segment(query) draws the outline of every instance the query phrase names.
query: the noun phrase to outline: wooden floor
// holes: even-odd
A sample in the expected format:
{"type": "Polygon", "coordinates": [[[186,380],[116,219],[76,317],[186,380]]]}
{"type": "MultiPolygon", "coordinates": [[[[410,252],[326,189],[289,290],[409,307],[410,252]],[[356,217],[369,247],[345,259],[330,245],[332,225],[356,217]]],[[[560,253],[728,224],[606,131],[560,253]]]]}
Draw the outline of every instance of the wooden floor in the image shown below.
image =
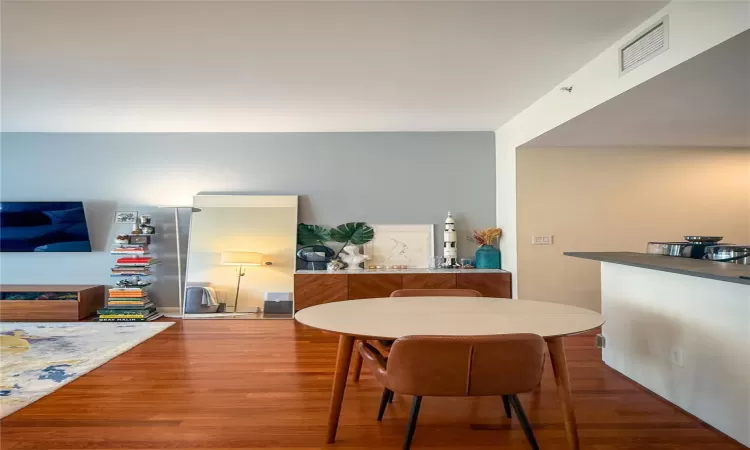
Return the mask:
{"type": "MultiPolygon", "coordinates": [[[[351,449],[400,449],[410,398],[397,396],[381,424],[375,420],[381,389],[367,372],[359,384],[349,383],[344,402],[337,443],[326,446],[324,439],[337,337],[303,327],[291,321],[196,320],[181,322],[132,350],[1,421],[1,449],[205,449],[252,448],[305,450],[324,448],[351,449]]],[[[602,365],[591,335],[565,339],[582,449],[598,450],[675,449],[725,450],[744,448],[602,365]]],[[[464,399],[425,398],[412,449],[529,449],[517,421],[504,418],[500,398],[464,399]]],[[[540,393],[521,396],[543,450],[567,448],[551,370],[547,367],[540,393]]]]}

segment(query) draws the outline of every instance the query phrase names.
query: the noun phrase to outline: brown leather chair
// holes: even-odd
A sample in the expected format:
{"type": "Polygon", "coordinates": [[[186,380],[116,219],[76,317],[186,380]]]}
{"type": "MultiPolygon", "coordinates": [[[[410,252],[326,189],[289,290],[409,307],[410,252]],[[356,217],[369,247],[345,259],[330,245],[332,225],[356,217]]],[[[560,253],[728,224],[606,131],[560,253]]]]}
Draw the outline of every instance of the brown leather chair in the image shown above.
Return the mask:
{"type": "Polygon", "coordinates": [[[532,334],[466,337],[444,336],[410,336],[398,339],[392,345],[387,362],[383,355],[367,342],[360,343],[358,348],[364,363],[385,387],[377,418],[381,421],[386,408],[394,393],[414,396],[403,448],[408,450],[411,444],[423,396],[506,396],[518,419],[532,448],[539,449],[527,417],[516,394],[534,390],[541,383],[544,361],[544,341],[542,337],[532,334]]]}
{"type": "MultiPolygon", "coordinates": [[[[467,289],[401,289],[392,292],[390,297],[424,297],[428,296],[447,297],[482,297],[481,293],[475,290],[467,289]]],[[[358,352],[355,352],[352,368],[353,374],[353,381],[358,382],[361,374],[362,359],[358,352]]],[[[392,341],[382,341],[369,341],[369,343],[381,352],[384,356],[388,356],[390,346],[392,341]]],[[[510,418],[510,406],[506,402],[506,412],[510,418]]]]}

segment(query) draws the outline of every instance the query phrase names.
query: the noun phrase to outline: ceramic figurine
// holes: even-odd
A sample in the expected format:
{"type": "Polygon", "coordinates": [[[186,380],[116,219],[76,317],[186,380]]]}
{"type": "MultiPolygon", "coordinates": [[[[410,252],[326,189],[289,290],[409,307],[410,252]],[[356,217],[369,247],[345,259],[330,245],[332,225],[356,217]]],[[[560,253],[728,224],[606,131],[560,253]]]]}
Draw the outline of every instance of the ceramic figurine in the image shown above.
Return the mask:
{"type": "Polygon", "coordinates": [[[339,258],[331,260],[327,263],[326,267],[328,271],[335,271],[343,269],[345,266],[344,261],[343,263],[339,258]]]}
{"type": "Polygon", "coordinates": [[[363,255],[359,253],[359,246],[350,245],[343,248],[343,252],[341,253],[340,258],[346,264],[349,269],[354,269],[361,268],[360,265],[371,258],[371,257],[367,255],[363,255]]]}
{"type": "Polygon", "coordinates": [[[458,266],[457,253],[457,236],[455,228],[455,222],[450,211],[445,221],[444,240],[444,256],[443,267],[450,268],[458,266]]]}

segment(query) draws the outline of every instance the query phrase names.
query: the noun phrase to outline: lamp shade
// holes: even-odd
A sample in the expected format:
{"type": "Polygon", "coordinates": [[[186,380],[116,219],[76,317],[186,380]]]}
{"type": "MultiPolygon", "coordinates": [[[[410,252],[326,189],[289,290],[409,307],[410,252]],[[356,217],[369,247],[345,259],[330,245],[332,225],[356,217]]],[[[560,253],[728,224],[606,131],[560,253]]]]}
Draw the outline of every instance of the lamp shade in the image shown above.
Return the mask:
{"type": "Polygon", "coordinates": [[[221,259],[221,265],[237,265],[260,266],[263,264],[263,253],[251,252],[228,251],[226,252],[222,252],[221,259]]]}

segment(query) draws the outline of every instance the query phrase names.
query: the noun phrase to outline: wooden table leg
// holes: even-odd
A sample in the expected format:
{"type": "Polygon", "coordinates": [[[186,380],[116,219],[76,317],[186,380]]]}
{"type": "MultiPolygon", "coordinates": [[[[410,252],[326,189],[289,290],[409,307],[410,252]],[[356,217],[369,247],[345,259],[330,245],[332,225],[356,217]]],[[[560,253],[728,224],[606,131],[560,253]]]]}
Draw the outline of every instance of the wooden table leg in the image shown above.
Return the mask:
{"type": "Polygon", "coordinates": [[[571,449],[576,450],[580,449],[575,416],[572,402],[569,375],[566,357],[562,337],[546,338],[548,346],[559,398],[562,408],[567,439],[571,449]]]}
{"type": "Polygon", "coordinates": [[[331,443],[335,442],[336,434],[345,390],[354,343],[354,339],[352,336],[340,335],[334,376],[334,380],[328,421],[327,442],[331,443]]]}
{"type": "Polygon", "coordinates": [[[363,359],[355,342],[352,367],[352,378],[354,382],[359,382],[363,361],[363,359]]]}

